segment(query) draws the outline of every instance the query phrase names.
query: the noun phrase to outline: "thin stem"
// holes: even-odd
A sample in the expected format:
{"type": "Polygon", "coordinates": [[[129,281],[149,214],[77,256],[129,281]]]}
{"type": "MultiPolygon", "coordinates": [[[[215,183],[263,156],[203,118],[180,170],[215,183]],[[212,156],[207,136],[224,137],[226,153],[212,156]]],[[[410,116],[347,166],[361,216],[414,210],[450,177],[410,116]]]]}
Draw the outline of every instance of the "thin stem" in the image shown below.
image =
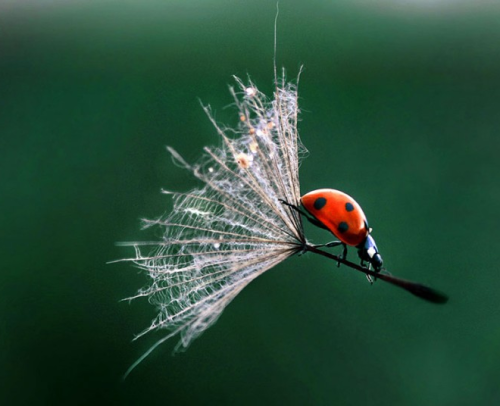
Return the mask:
{"type": "Polygon", "coordinates": [[[416,296],[433,303],[440,304],[445,304],[448,300],[448,296],[441,292],[421,284],[403,279],[393,276],[376,272],[344,259],[336,255],[323,251],[312,245],[305,245],[305,251],[309,251],[321,255],[339,262],[349,267],[358,271],[402,288],[416,296]]]}

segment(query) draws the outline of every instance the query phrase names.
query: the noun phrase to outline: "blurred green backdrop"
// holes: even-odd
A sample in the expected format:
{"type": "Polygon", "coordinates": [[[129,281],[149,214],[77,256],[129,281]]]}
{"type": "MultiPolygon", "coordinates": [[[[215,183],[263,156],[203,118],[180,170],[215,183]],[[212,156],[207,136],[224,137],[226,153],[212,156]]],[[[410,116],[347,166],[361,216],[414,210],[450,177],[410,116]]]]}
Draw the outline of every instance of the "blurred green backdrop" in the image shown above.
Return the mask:
{"type": "MultiPolygon", "coordinates": [[[[118,302],[146,284],[146,277],[127,264],[105,265],[107,261],[134,255],[114,242],[152,238],[139,230],[139,217],[154,217],[168,210],[169,202],[159,188],[186,191],[198,183],[171,162],[163,146],[172,145],[190,161],[199,157],[203,146],[220,142],[197,101],[213,105],[217,120],[231,124],[237,120],[227,88],[232,75],[251,75],[262,91],[271,92],[275,1],[91,1],[0,1],[0,229],[2,264],[0,287],[0,404],[35,404],[391,405],[492,405],[500,403],[500,280],[498,266],[500,55],[500,7],[496,1],[281,1],[278,28],[278,62],[293,79],[302,63],[305,67],[300,86],[302,112],[301,137],[311,154],[301,167],[302,192],[322,187],[338,188],[356,197],[365,210],[388,268],[395,274],[447,291],[452,299],[446,306],[432,306],[381,282],[370,287],[363,276],[307,254],[290,260],[256,280],[227,308],[220,320],[184,353],[171,356],[175,341],[162,345],[122,383],[121,374],[163,334],[151,335],[131,344],[132,336],[148,326],[156,311],[145,302],[118,302]]],[[[307,226],[308,235],[315,243],[330,240],[329,234],[307,226]]]]}

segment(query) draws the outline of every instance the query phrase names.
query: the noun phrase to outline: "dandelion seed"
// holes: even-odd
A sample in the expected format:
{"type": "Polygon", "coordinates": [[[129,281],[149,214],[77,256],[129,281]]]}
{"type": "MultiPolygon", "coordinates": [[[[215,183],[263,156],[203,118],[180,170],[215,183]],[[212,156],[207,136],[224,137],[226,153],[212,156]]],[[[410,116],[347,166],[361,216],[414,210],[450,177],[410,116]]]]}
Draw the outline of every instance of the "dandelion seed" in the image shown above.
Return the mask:
{"type": "Polygon", "coordinates": [[[258,143],[257,143],[253,141],[251,143],[250,141],[249,147],[250,151],[254,154],[257,153],[258,147],[258,143]]]}

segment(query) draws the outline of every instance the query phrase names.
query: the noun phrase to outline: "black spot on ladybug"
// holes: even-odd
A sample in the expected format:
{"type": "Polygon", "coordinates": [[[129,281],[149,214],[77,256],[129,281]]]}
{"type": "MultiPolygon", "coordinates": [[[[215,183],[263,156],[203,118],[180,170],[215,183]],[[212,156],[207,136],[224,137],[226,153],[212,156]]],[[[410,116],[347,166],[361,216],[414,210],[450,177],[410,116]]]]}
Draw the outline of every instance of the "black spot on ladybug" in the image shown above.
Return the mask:
{"type": "Polygon", "coordinates": [[[316,199],[314,203],[314,208],[317,210],[319,210],[323,208],[326,204],[327,200],[323,197],[320,197],[316,199]]]}
{"type": "Polygon", "coordinates": [[[348,201],[345,205],[346,210],[349,212],[353,211],[354,210],[354,206],[349,202],[348,201]]]}
{"type": "Polygon", "coordinates": [[[347,223],[345,222],[341,222],[338,227],[338,231],[341,233],[343,233],[347,231],[349,227],[347,223]]]}

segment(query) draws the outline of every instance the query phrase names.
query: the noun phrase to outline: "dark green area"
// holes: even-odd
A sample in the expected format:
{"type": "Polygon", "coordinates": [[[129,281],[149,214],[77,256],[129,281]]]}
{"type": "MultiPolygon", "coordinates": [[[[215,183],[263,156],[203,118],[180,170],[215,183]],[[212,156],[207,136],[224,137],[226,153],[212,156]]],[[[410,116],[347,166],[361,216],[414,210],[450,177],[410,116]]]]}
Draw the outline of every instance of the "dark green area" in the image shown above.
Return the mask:
{"type": "MultiPolygon", "coordinates": [[[[5,2],[0,7],[0,247],[2,256],[0,290],[0,404],[7,404],[292,405],[492,405],[500,403],[500,283],[498,238],[500,118],[500,9],[491,2],[409,1],[331,1],[281,1],[278,31],[278,65],[286,67],[291,79],[304,64],[300,85],[302,111],[301,138],[311,154],[301,165],[302,192],[324,187],[340,189],[355,197],[366,213],[387,268],[398,276],[424,283],[448,293],[451,301],[443,306],[431,305],[380,281],[371,287],[362,275],[310,254],[289,260],[256,280],[226,309],[219,321],[184,353],[171,356],[175,341],[162,345],[122,383],[121,374],[163,334],[151,335],[131,344],[132,336],[148,326],[156,311],[145,302],[118,302],[145,284],[147,278],[128,265],[106,265],[106,261],[134,255],[114,242],[155,238],[139,230],[139,217],[156,217],[169,209],[169,198],[159,193],[160,188],[183,191],[196,187],[196,181],[171,162],[163,146],[172,145],[190,162],[199,157],[203,146],[219,142],[197,99],[214,106],[217,120],[231,124],[238,120],[227,87],[233,76],[250,74],[262,91],[271,92],[275,3],[267,1],[157,1],[136,2],[5,2]]],[[[317,243],[330,241],[332,236],[307,224],[308,237],[317,243]]]]}

